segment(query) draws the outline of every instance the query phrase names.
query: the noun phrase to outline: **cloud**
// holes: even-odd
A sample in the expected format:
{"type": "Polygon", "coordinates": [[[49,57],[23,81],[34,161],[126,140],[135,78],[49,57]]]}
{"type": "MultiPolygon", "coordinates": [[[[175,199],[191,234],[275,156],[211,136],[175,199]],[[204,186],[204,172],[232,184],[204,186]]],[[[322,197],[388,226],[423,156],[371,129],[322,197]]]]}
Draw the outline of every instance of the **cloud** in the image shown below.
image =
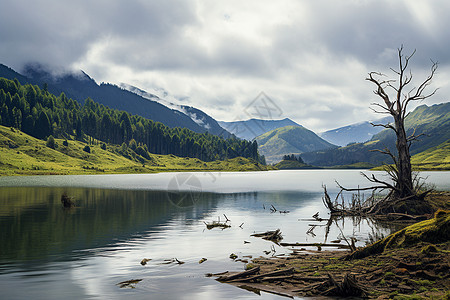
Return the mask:
{"type": "Polygon", "coordinates": [[[0,13],[1,62],[17,69],[32,60],[57,68],[61,66],[83,70],[97,80],[115,83],[125,82],[143,88],[160,87],[179,97],[181,102],[201,109],[217,119],[232,121],[244,117],[241,112],[262,91],[276,100],[284,115],[307,127],[318,131],[374,118],[368,105],[376,99],[372,92],[373,86],[364,80],[369,71],[381,71],[389,73],[389,68],[398,66],[397,49],[403,43],[406,54],[418,49],[412,61],[414,76],[419,79],[426,75],[433,59],[441,63],[435,82],[441,89],[437,95],[427,103],[448,101],[450,67],[450,37],[447,30],[450,26],[450,19],[446,15],[450,8],[450,2],[443,0],[391,1],[364,0],[340,2],[329,0],[305,1],[195,1],[158,0],[150,1],[60,1],[40,0],[34,1],[16,0],[3,3],[0,13]]]}

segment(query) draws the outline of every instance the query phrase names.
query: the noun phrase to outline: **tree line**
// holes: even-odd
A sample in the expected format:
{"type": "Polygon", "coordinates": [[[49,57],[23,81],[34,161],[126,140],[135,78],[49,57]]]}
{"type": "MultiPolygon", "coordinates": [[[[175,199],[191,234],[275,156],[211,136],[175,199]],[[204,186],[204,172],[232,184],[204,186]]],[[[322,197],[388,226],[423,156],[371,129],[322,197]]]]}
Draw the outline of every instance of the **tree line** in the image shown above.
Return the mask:
{"type": "Polygon", "coordinates": [[[300,156],[301,155],[296,156],[293,154],[289,155],[284,155],[282,160],[292,161],[296,161],[301,163],[305,163],[304,162],[300,156]]]}
{"type": "Polygon", "coordinates": [[[241,156],[258,161],[263,161],[263,157],[258,154],[258,146],[256,141],[249,141],[233,138],[226,139],[207,133],[197,133],[184,128],[170,128],[161,123],[122,111],[111,109],[88,98],[82,105],[78,101],[68,98],[63,92],[58,96],[49,93],[45,84],[42,89],[35,85],[27,84],[21,85],[17,79],[11,80],[0,78],[0,125],[16,128],[39,139],[47,139],[50,135],[59,138],[74,138],[88,141],[99,140],[106,143],[131,146],[135,148],[137,153],[141,152],[144,157],[147,152],[164,155],[171,154],[178,156],[198,158],[204,161],[223,160],[241,156]]]}

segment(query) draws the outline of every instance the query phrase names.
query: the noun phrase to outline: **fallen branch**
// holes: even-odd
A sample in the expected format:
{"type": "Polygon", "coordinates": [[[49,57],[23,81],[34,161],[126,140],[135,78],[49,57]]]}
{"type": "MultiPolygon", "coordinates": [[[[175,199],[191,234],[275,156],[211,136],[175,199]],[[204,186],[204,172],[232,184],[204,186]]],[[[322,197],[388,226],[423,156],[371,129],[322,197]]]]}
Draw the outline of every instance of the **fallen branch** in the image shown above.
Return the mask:
{"type": "Polygon", "coordinates": [[[259,272],[260,271],[260,267],[258,266],[251,269],[234,274],[226,276],[221,276],[216,280],[222,282],[229,281],[240,278],[255,274],[259,272]]]}
{"type": "Polygon", "coordinates": [[[344,277],[343,281],[340,283],[337,282],[331,274],[328,274],[329,278],[329,283],[331,288],[322,293],[323,295],[330,296],[339,296],[343,297],[356,296],[364,296],[367,294],[363,288],[359,285],[355,277],[348,273],[344,277]]]}
{"type": "Polygon", "coordinates": [[[336,247],[345,249],[349,249],[352,248],[348,245],[340,244],[332,244],[314,243],[280,243],[281,246],[286,247],[336,247]]]}
{"type": "Polygon", "coordinates": [[[250,281],[254,281],[259,279],[264,280],[264,278],[268,277],[268,278],[276,276],[281,276],[290,275],[294,273],[294,268],[288,268],[290,269],[281,270],[270,272],[263,274],[252,276],[247,278],[243,278],[241,277],[238,279],[233,280],[234,282],[238,281],[241,282],[250,281]]]}
{"type": "Polygon", "coordinates": [[[266,240],[268,240],[276,243],[276,244],[280,243],[278,242],[283,239],[280,229],[278,229],[274,231],[268,231],[264,233],[261,233],[253,234],[250,236],[260,237],[266,240]]]}
{"type": "Polygon", "coordinates": [[[130,279],[132,280],[123,281],[116,284],[121,288],[128,287],[133,288],[135,287],[131,284],[136,284],[143,280],[144,279],[130,279]]]}
{"type": "Polygon", "coordinates": [[[232,226],[225,223],[227,222],[213,221],[210,223],[208,223],[204,222],[204,223],[209,231],[210,230],[217,227],[224,229],[231,227],[232,226]]]}

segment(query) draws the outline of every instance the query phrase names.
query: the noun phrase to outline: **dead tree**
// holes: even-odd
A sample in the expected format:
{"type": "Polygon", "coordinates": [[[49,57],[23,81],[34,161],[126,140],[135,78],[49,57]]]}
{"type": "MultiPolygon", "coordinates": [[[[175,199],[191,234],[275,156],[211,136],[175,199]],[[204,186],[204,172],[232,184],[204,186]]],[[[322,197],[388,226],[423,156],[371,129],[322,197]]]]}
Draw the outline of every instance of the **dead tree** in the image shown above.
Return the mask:
{"type": "Polygon", "coordinates": [[[380,126],[392,130],[396,136],[396,153],[391,152],[388,148],[381,150],[374,150],[389,156],[393,161],[393,165],[385,165],[385,169],[391,178],[392,183],[380,179],[373,175],[369,176],[363,174],[374,186],[362,189],[350,189],[340,186],[342,190],[349,191],[372,190],[388,190],[389,192],[386,198],[377,204],[372,211],[376,213],[385,213],[387,207],[396,205],[402,202],[408,202],[408,204],[418,204],[425,196],[429,191],[421,192],[416,189],[414,185],[410,156],[410,147],[412,142],[417,140],[421,135],[416,135],[415,131],[408,137],[405,127],[405,120],[408,115],[408,106],[410,103],[424,100],[432,96],[436,93],[437,89],[427,92],[426,90],[430,85],[438,67],[438,62],[432,62],[430,73],[426,79],[421,82],[418,86],[412,86],[413,76],[408,64],[415,53],[415,50],[409,55],[403,55],[403,46],[398,49],[398,55],[399,65],[398,69],[390,68],[395,75],[396,79],[388,79],[385,74],[378,72],[370,72],[366,79],[376,85],[374,93],[382,99],[381,103],[372,103],[375,113],[388,114],[393,117],[394,123],[382,124],[371,124],[374,126],[380,126]]]}

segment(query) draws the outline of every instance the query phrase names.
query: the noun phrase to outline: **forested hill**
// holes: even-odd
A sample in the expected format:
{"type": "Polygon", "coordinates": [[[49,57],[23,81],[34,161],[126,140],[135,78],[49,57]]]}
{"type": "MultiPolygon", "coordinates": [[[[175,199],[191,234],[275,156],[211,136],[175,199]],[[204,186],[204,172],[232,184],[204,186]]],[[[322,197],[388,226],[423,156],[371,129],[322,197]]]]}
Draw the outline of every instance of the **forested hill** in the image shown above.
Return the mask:
{"type": "Polygon", "coordinates": [[[26,66],[23,75],[4,65],[0,64],[0,76],[12,80],[16,78],[22,84],[34,84],[42,87],[47,84],[49,92],[59,96],[63,91],[69,98],[77,100],[82,104],[85,99],[90,98],[99,103],[114,109],[122,110],[134,114],[150,119],[156,122],[160,122],[169,127],[180,127],[187,128],[196,132],[202,133],[207,130],[201,127],[188,116],[176,110],[171,109],[155,101],[149,100],[129,91],[112,84],[106,83],[97,84],[92,78],[85,73],[81,71],[77,73],[66,73],[62,75],[55,76],[48,70],[38,64],[31,64],[26,66]]]}
{"type": "Polygon", "coordinates": [[[137,152],[145,157],[146,153],[163,154],[172,154],[177,156],[198,158],[204,161],[220,160],[242,156],[259,161],[260,157],[257,150],[257,143],[235,139],[225,139],[206,133],[196,133],[185,128],[170,128],[160,123],[123,111],[111,109],[88,98],[83,105],[75,100],[69,98],[63,93],[57,97],[46,90],[30,84],[21,85],[18,80],[10,80],[0,77],[0,125],[18,128],[24,132],[40,139],[45,139],[51,135],[68,139],[72,136],[79,140],[93,141],[94,139],[113,144],[128,144],[134,140],[138,146],[137,152]]]}

